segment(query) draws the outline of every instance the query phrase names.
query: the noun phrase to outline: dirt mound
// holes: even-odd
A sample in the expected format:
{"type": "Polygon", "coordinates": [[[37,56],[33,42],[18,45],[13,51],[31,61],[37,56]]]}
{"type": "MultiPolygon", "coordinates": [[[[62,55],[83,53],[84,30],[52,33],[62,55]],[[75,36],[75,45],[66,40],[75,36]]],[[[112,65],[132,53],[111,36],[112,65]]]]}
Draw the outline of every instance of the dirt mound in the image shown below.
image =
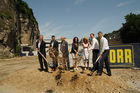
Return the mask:
{"type": "MultiPolygon", "coordinates": [[[[89,71],[87,71],[83,74],[79,73],[82,71],[80,70],[79,70],[75,72],[66,71],[64,72],[57,71],[50,73],[45,72],[41,72],[37,70],[38,66],[37,62],[33,62],[32,60],[32,64],[27,63],[29,61],[27,61],[26,68],[15,71],[5,77],[1,80],[0,81],[0,93],[140,93],[140,72],[139,70],[125,69],[112,69],[113,74],[114,75],[110,77],[105,74],[104,74],[101,76],[95,76],[95,74],[92,76],[88,76],[89,71]]],[[[9,68],[5,68],[10,70],[14,69],[12,65],[10,65],[9,68]]],[[[21,64],[20,62],[19,66],[20,65],[26,64],[25,63],[21,64]]],[[[19,64],[15,64],[17,67],[18,65],[19,64]]],[[[26,61],[26,60],[27,59],[23,60],[26,61]]]]}
{"type": "MultiPolygon", "coordinates": [[[[50,73],[40,72],[36,70],[32,69],[27,69],[25,70],[19,71],[7,77],[8,78],[2,81],[4,82],[3,85],[6,86],[14,86],[17,90],[22,91],[21,93],[59,93],[113,93],[111,92],[117,93],[121,92],[119,93],[125,92],[123,93],[130,92],[130,89],[131,91],[130,86],[126,83],[130,83],[129,82],[125,82],[127,81],[122,77],[114,75],[111,77],[104,75],[102,77],[94,76],[90,77],[85,73],[86,74],[81,74],[77,72],[70,72],[60,73],[59,71],[57,72],[50,73]]],[[[132,90],[136,92],[135,93],[139,91],[134,90],[132,90]]],[[[134,83],[133,81],[132,83],[134,83]]]]}

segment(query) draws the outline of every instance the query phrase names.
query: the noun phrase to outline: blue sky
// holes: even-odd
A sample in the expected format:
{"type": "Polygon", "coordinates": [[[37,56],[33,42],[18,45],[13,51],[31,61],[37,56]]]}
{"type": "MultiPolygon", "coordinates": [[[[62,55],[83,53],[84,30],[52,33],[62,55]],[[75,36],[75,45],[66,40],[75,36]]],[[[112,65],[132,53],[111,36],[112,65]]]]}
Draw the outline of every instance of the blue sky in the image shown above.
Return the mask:
{"type": "Polygon", "coordinates": [[[140,0],[23,0],[26,1],[33,10],[35,16],[39,24],[40,31],[45,37],[46,38],[50,38],[51,35],[56,35],[57,38],[61,37],[59,36],[64,36],[68,38],[73,38],[74,36],[83,37],[88,37],[90,33],[95,33],[96,35],[98,31],[102,31],[104,33],[108,33],[119,29],[125,21],[124,18],[124,16],[132,12],[133,13],[140,13],[140,0]]]}

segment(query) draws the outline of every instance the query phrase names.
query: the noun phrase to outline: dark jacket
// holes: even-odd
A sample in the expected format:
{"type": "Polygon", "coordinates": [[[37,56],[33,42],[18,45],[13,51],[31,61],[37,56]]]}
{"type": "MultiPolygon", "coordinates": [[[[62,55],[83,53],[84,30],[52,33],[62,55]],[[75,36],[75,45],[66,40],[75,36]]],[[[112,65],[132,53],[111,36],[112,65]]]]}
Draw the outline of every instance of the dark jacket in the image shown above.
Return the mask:
{"type": "Polygon", "coordinates": [[[64,57],[68,57],[69,53],[68,49],[68,45],[67,41],[62,41],[60,46],[60,50],[63,54],[64,57]]]}
{"type": "Polygon", "coordinates": [[[58,46],[59,48],[58,41],[54,40],[51,40],[50,44],[51,45],[49,46],[55,48],[58,52],[58,46]],[[52,45],[52,43],[54,43],[53,46],[52,45]]]}
{"type": "MultiPolygon", "coordinates": [[[[46,44],[43,40],[40,45],[39,51],[44,55],[46,55],[46,50],[45,52],[46,44]]],[[[36,48],[38,48],[38,45],[39,41],[37,41],[36,44],[36,48]]]]}
{"type": "Polygon", "coordinates": [[[78,50],[79,44],[77,43],[72,43],[72,46],[71,53],[77,54],[75,53],[79,51],[78,50]]]}

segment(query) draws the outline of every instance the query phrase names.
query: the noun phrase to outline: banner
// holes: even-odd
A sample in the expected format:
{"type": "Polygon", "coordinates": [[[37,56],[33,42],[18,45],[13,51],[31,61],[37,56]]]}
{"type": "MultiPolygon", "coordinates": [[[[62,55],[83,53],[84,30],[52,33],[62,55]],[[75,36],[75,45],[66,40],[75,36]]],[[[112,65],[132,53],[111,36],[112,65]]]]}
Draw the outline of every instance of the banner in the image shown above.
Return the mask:
{"type": "Polygon", "coordinates": [[[110,62],[113,66],[113,64],[116,65],[133,65],[134,61],[134,52],[133,45],[113,45],[115,46],[110,46],[110,51],[109,56],[110,62]]]}

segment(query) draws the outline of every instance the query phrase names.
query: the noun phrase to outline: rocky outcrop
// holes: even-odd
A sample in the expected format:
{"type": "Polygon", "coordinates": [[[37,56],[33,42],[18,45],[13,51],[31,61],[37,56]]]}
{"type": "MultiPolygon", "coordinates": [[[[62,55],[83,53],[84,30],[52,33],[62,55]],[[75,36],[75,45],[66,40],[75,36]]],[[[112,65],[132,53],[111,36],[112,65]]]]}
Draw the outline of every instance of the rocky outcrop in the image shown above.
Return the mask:
{"type": "Polygon", "coordinates": [[[0,58],[1,56],[5,56],[9,57],[14,55],[12,54],[16,52],[16,47],[19,46],[21,45],[19,44],[27,44],[32,45],[35,39],[35,38],[39,33],[38,24],[34,16],[32,11],[24,1],[20,0],[1,0],[0,3],[0,58]]]}

